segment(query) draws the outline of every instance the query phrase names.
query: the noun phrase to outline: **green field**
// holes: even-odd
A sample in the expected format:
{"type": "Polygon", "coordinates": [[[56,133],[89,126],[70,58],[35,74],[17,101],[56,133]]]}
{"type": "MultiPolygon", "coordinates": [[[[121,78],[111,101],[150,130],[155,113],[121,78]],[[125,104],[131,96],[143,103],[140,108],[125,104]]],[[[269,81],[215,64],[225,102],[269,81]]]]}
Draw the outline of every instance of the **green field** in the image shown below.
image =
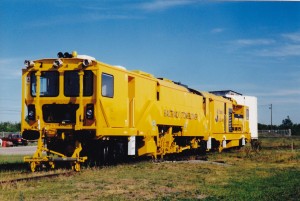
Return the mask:
{"type": "MultiPolygon", "coordinates": [[[[98,168],[85,168],[80,173],[69,176],[61,176],[54,178],[48,178],[35,181],[20,182],[7,184],[0,184],[0,200],[200,200],[299,200],[300,194],[300,139],[282,138],[270,139],[262,138],[262,150],[258,152],[252,150],[247,146],[240,150],[227,151],[220,154],[216,153],[208,154],[208,161],[201,161],[165,162],[158,163],[148,162],[140,162],[133,164],[124,164],[115,166],[98,168]]],[[[26,175],[21,156],[12,157],[0,156],[0,170],[1,181],[26,175]],[[9,171],[7,167],[13,168],[9,171]]]]}

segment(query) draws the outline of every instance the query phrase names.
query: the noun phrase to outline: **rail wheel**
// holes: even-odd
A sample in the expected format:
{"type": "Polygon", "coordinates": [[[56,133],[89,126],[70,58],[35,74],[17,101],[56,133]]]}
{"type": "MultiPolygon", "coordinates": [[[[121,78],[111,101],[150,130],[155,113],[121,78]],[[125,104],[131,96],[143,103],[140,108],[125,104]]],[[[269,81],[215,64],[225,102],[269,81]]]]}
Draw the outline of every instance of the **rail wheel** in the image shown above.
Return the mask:
{"type": "Polygon", "coordinates": [[[37,163],[35,162],[30,162],[30,170],[33,172],[35,172],[37,167],[37,163]]]}
{"type": "Polygon", "coordinates": [[[75,162],[72,166],[72,169],[77,172],[79,172],[81,168],[80,163],[79,162],[75,162]]]}

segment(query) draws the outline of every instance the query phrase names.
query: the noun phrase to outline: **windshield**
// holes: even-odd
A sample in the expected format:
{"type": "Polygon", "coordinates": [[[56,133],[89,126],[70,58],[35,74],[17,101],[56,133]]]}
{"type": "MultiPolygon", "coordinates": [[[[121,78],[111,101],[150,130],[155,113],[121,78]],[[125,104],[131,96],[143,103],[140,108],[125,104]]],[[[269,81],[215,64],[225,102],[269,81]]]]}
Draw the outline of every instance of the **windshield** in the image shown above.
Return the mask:
{"type": "MultiPolygon", "coordinates": [[[[58,96],[59,92],[59,73],[56,71],[49,71],[45,72],[41,72],[40,83],[40,96],[43,97],[54,97],[58,96]]],[[[31,94],[34,98],[36,95],[36,79],[35,72],[32,72],[31,75],[31,94]]]]}
{"type": "Polygon", "coordinates": [[[70,97],[75,97],[79,96],[79,76],[78,71],[66,71],[64,74],[64,92],[65,96],[70,97]]]}
{"type": "MultiPolygon", "coordinates": [[[[55,71],[43,71],[42,73],[41,71],[40,84],[40,96],[43,97],[55,97],[59,95],[59,72],[55,71]]],[[[64,76],[64,95],[67,97],[78,97],[79,95],[79,76],[78,71],[65,71],[64,76]]],[[[83,82],[83,96],[92,96],[93,94],[93,85],[94,75],[92,71],[88,70],[84,71],[83,82]]],[[[36,95],[36,88],[37,82],[35,72],[30,73],[31,89],[31,94],[34,98],[36,95]]]]}
{"type": "MultiPolygon", "coordinates": [[[[78,97],[79,95],[79,76],[78,71],[66,71],[64,74],[64,95],[68,97],[78,97]]],[[[92,96],[93,94],[93,72],[88,70],[86,71],[84,71],[83,82],[83,96],[92,96]]]]}

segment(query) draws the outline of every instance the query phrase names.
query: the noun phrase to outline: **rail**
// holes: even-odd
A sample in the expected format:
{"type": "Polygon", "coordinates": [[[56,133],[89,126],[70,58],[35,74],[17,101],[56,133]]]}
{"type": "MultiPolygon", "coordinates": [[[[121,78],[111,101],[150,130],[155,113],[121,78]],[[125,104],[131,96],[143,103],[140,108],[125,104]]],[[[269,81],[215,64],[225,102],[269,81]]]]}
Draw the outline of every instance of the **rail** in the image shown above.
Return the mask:
{"type": "Polygon", "coordinates": [[[0,185],[4,184],[8,184],[13,183],[25,181],[37,180],[45,178],[51,178],[61,176],[70,176],[76,173],[73,171],[69,171],[67,172],[57,173],[53,173],[49,174],[41,175],[26,177],[21,177],[19,178],[6,180],[0,181],[0,185]]]}

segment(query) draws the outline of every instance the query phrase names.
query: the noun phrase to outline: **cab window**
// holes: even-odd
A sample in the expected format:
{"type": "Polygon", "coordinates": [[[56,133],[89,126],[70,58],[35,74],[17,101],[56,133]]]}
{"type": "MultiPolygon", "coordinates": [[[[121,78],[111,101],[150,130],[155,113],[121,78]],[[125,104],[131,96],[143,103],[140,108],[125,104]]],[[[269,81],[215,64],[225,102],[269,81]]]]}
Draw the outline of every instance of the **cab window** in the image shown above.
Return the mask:
{"type": "MultiPolygon", "coordinates": [[[[43,97],[54,97],[58,96],[59,92],[59,73],[55,71],[49,71],[45,72],[41,72],[40,81],[40,96],[43,97]]],[[[36,88],[37,82],[35,74],[37,72],[32,72],[30,76],[31,84],[31,94],[34,98],[36,95],[36,88]]]]}
{"type": "MultiPolygon", "coordinates": [[[[79,95],[79,71],[66,71],[64,74],[64,95],[67,97],[78,97],[79,95]]],[[[93,72],[91,71],[84,71],[83,82],[83,96],[92,96],[93,94],[93,72]]]]}
{"type": "Polygon", "coordinates": [[[79,95],[79,76],[78,71],[66,71],[64,74],[64,95],[68,97],[78,97],[79,95]]]}
{"type": "Polygon", "coordinates": [[[106,97],[113,98],[114,94],[114,77],[111,75],[103,73],[102,76],[102,96],[106,97]]]}

